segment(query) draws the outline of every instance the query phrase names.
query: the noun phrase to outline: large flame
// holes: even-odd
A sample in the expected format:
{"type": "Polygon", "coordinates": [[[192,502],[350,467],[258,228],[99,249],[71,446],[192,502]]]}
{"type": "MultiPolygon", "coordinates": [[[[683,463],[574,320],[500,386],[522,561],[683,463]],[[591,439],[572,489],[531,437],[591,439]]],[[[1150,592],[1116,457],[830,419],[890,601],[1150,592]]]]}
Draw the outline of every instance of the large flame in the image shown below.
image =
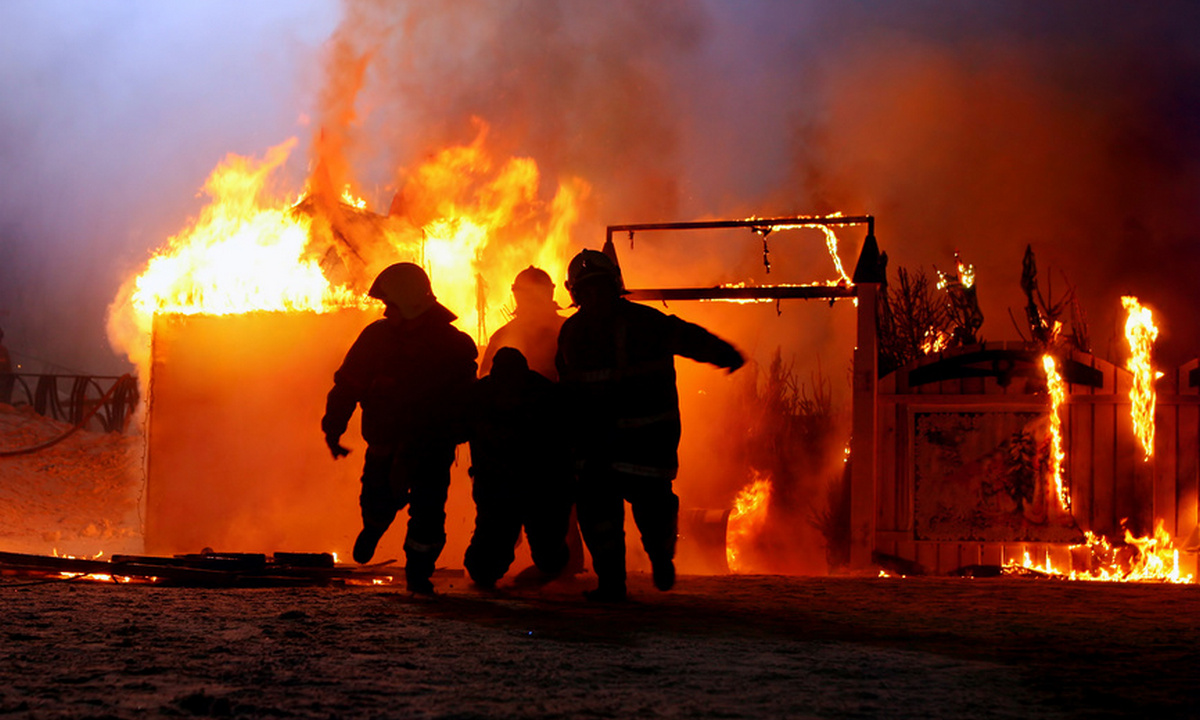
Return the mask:
{"type": "Polygon", "coordinates": [[[1125,331],[1131,354],[1126,366],[1133,375],[1133,385],[1130,391],[1132,424],[1144,452],[1144,460],[1148,461],[1154,454],[1156,395],[1153,382],[1161,375],[1154,371],[1151,360],[1153,344],[1158,335],[1158,329],[1153,323],[1151,311],[1140,304],[1136,297],[1122,296],[1122,304],[1128,313],[1125,331]]]}
{"type": "Polygon", "coordinates": [[[1050,456],[1052,473],[1056,495],[1060,507],[1065,511],[1070,511],[1070,498],[1063,481],[1063,464],[1065,457],[1063,438],[1062,408],[1066,401],[1066,386],[1057,368],[1057,363],[1052,355],[1047,354],[1043,356],[1043,366],[1047,381],[1047,385],[1051,400],[1050,423],[1051,445],[1050,456]]]}
{"type": "MultiPolygon", "coordinates": [[[[574,179],[562,182],[548,205],[538,200],[540,176],[536,162],[529,158],[513,158],[497,163],[486,148],[487,126],[481,122],[479,132],[472,144],[443,149],[410,174],[404,194],[409,222],[420,223],[420,255],[413,259],[429,268],[434,290],[440,300],[458,314],[465,328],[476,330],[479,343],[508,319],[509,287],[516,274],[529,265],[540,267],[556,279],[564,279],[570,248],[570,232],[579,217],[578,206],[590,189],[583,180],[574,179]]],[[[411,236],[393,232],[388,239],[398,254],[413,246],[411,236]]]]}
{"type": "Polygon", "coordinates": [[[446,148],[407,174],[399,210],[390,216],[372,214],[348,186],[333,200],[305,193],[294,203],[268,197],[268,179],[285,163],[295,138],[269,150],[261,161],[231,155],[215,169],[203,188],[210,201],[190,226],[171,238],[122,289],[110,312],[109,337],[141,367],[145,367],[154,314],[236,314],[254,312],[322,312],[374,303],[362,293],[376,274],[394,261],[416,262],[427,269],[437,298],[459,316],[464,328],[477,330],[479,344],[511,315],[509,285],[517,273],[532,264],[562,279],[570,249],[569,234],[578,219],[578,204],[588,191],[587,183],[573,178],[562,183],[550,202],[539,200],[539,171],[530,157],[494,162],[485,145],[486,125],[480,122],[478,136],[469,145],[446,148]]]}
{"type": "Polygon", "coordinates": [[[772,487],[769,479],[754,473],[754,479],[737,494],[729,517],[726,538],[726,558],[730,570],[735,572],[745,570],[747,565],[745,558],[749,545],[759,534],[765,525],[772,487]]]}
{"type": "Polygon", "coordinates": [[[149,337],[155,313],[220,315],[256,311],[325,311],[362,303],[360,296],[348,288],[331,285],[324,277],[315,257],[306,252],[312,220],[287,205],[265,206],[263,197],[269,176],[284,163],[296,142],[292,139],[269,150],[261,162],[231,154],[215,169],[202,190],[211,200],[191,226],[167,240],[165,246],[150,259],[142,273],[125,284],[110,316],[110,336],[140,364],[145,357],[141,347],[149,337]]]}

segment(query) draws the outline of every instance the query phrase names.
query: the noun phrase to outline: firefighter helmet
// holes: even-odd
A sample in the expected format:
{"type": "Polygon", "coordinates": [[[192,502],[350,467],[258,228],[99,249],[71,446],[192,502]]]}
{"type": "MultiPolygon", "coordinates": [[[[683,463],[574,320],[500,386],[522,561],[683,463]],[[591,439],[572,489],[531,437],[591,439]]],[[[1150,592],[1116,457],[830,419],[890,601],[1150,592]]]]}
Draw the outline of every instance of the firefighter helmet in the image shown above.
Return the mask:
{"type": "Polygon", "coordinates": [[[417,317],[432,307],[436,301],[428,276],[422,268],[416,264],[404,262],[391,265],[384,269],[377,277],[368,292],[369,296],[383,301],[395,307],[404,318],[411,319],[417,317]]]}
{"type": "Polygon", "coordinates": [[[553,280],[545,271],[531,265],[517,274],[514,280],[512,288],[514,292],[526,289],[530,290],[549,289],[552,293],[554,286],[553,280]]]}
{"type": "Polygon", "coordinates": [[[602,283],[610,283],[617,294],[624,294],[624,285],[619,266],[608,254],[593,250],[583,250],[572,259],[568,267],[568,275],[565,285],[575,302],[578,304],[577,291],[581,284],[602,283]]]}
{"type": "Polygon", "coordinates": [[[529,266],[518,274],[515,278],[511,288],[519,309],[522,305],[535,306],[542,306],[547,305],[557,307],[554,302],[554,284],[549,274],[542,270],[533,266],[529,266]]]}

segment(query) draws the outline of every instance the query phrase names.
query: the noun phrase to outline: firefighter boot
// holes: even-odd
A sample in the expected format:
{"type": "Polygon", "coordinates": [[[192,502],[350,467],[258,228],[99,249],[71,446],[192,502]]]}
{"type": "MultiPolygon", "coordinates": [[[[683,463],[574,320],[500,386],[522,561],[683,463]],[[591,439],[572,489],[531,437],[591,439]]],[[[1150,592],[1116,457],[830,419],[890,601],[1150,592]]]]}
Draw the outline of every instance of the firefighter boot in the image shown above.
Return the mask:
{"type": "Polygon", "coordinates": [[[370,561],[373,556],[379,541],[382,537],[386,529],[371,525],[366,525],[358,536],[355,542],[353,550],[353,559],[360,564],[364,564],[370,561]]]}
{"type": "Polygon", "coordinates": [[[423,554],[409,552],[407,556],[405,569],[407,588],[410,593],[421,595],[432,595],[436,594],[431,578],[434,571],[434,561],[423,554]]]}
{"type": "Polygon", "coordinates": [[[654,586],[661,591],[668,591],[674,586],[676,577],[675,567],[672,558],[652,559],[652,573],[654,586]]]}

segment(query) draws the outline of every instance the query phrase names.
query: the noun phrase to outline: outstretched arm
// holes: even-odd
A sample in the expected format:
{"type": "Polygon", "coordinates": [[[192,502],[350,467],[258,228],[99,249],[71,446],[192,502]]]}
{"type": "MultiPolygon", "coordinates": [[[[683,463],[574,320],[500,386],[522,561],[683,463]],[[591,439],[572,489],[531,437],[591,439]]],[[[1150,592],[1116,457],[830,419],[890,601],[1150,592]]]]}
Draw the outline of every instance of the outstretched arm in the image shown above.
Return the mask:
{"type": "Polygon", "coordinates": [[[732,372],[740,368],[745,361],[741,353],[731,344],[698,325],[683,320],[675,316],[668,316],[669,330],[674,353],[691,359],[725,368],[732,372]]]}

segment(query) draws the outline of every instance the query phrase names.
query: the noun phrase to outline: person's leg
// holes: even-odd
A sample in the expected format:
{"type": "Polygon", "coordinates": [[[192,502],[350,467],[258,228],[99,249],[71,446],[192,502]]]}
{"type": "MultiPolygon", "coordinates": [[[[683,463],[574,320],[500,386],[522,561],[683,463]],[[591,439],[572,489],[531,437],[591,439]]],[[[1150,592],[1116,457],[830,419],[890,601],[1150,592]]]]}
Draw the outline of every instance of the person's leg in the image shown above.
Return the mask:
{"type": "Polygon", "coordinates": [[[599,579],[599,586],[588,598],[600,600],[619,600],[625,597],[626,581],[624,519],[624,500],[610,473],[585,471],[580,478],[577,506],[579,522],[583,537],[593,560],[593,567],[599,579]]]}
{"type": "Polygon", "coordinates": [[[543,482],[535,485],[536,491],[526,495],[521,515],[533,562],[545,580],[556,577],[567,567],[570,555],[566,540],[571,510],[566,493],[543,482]]]}
{"type": "Polygon", "coordinates": [[[519,511],[509,492],[505,492],[503,481],[499,478],[475,476],[472,495],[476,505],[475,525],[464,559],[464,565],[473,582],[481,587],[490,588],[507,572],[515,557],[514,549],[519,537],[521,526],[519,511]]]}
{"type": "Polygon", "coordinates": [[[373,557],[377,544],[392,523],[399,509],[404,506],[404,498],[396,498],[392,488],[391,473],[394,456],[390,453],[373,452],[368,448],[365,458],[359,499],[363,528],[356,540],[353,551],[353,557],[356,562],[367,563],[373,557]]]}
{"type": "Polygon", "coordinates": [[[435,563],[445,544],[445,507],[450,479],[450,467],[453,457],[452,450],[447,460],[445,453],[424,451],[413,457],[404,458],[403,470],[408,479],[409,493],[409,518],[404,546],[406,557],[406,578],[410,592],[433,593],[431,578],[435,568],[435,563]]]}
{"type": "Polygon", "coordinates": [[[674,559],[678,530],[678,519],[679,501],[673,490],[671,481],[633,478],[626,481],[627,496],[631,503],[634,520],[640,532],[643,546],[652,563],[654,585],[660,590],[670,590],[675,581],[674,559]]]}

